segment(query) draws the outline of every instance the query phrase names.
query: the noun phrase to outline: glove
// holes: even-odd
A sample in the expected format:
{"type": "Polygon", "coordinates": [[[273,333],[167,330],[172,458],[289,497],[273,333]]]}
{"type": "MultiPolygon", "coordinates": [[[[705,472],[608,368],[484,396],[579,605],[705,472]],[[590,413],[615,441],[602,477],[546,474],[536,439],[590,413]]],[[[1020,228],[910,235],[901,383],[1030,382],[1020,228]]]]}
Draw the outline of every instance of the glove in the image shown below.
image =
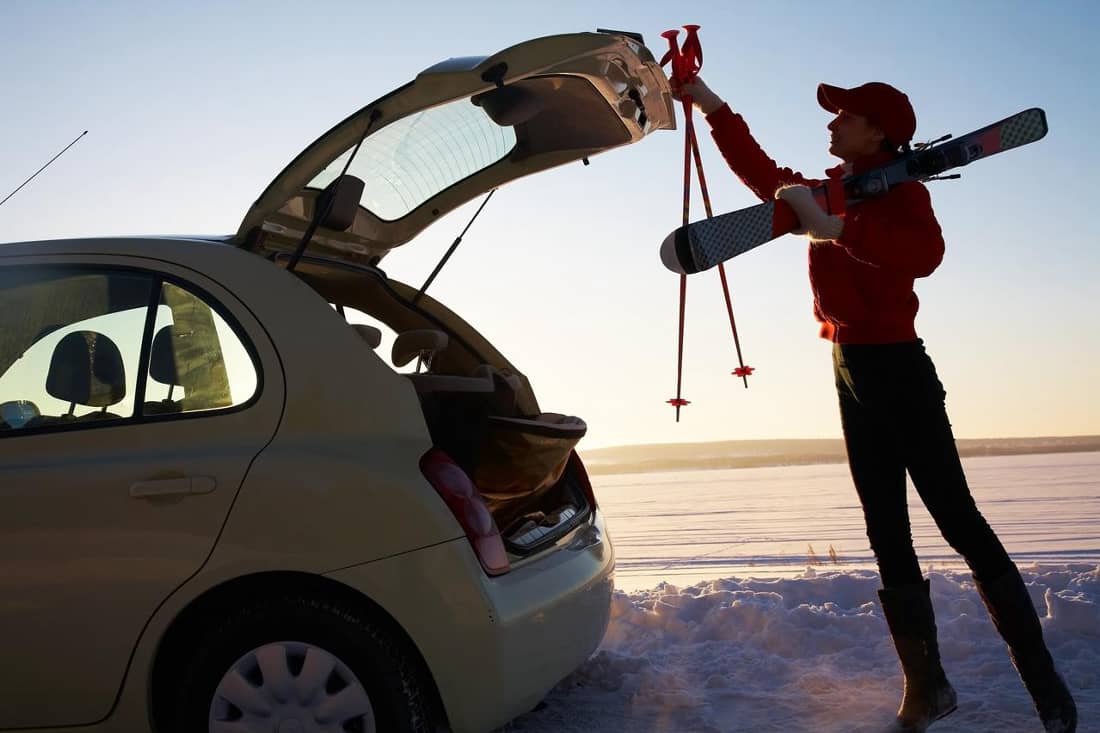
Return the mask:
{"type": "Polygon", "coordinates": [[[775,195],[777,200],[785,200],[792,208],[800,220],[800,228],[793,230],[794,234],[807,236],[813,240],[836,240],[841,234],[844,227],[844,221],[841,217],[834,215],[827,215],[814,200],[811,190],[806,185],[792,185],[778,189],[775,195]]]}
{"type": "Polygon", "coordinates": [[[688,96],[692,99],[693,105],[706,115],[720,108],[725,102],[706,85],[701,78],[697,77],[694,81],[686,84],[681,84],[674,78],[670,77],[672,96],[679,101],[684,96],[688,96]]]}

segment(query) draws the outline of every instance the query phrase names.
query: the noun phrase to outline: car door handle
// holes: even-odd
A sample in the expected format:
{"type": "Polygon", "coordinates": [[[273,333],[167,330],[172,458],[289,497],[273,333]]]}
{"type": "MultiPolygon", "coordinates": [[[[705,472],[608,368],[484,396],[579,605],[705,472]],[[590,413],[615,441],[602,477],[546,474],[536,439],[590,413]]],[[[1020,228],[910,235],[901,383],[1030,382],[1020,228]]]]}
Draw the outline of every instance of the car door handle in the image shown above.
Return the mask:
{"type": "Polygon", "coordinates": [[[204,494],[212,492],[216,486],[216,481],[213,477],[197,476],[195,477],[184,477],[146,480],[133,483],[130,487],[130,495],[137,498],[179,495],[204,494]]]}

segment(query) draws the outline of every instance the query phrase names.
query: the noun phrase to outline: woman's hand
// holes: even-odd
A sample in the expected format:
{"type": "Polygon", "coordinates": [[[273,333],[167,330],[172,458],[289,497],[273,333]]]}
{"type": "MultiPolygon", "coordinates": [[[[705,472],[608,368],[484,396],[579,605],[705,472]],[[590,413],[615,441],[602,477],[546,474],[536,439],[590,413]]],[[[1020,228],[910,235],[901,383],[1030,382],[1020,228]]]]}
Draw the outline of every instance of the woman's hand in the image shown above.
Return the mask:
{"type": "Polygon", "coordinates": [[[709,114],[723,106],[724,101],[708,87],[699,76],[694,81],[686,84],[680,84],[677,80],[670,78],[672,94],[675,99],[682,100],[684,96],[690,97],[694,105],[704,114],[709,114]]]}
{"type": "Polygon", "coordinates": [[[814,200],[811,189],[803,184],[784,186],[776,191],[775,199],[786,201],[797,214],[801,226],[790,233],[806,236],[815,241],[835,241],[843,232],[844,220],[838,216],[826,214],[814,200]]]}

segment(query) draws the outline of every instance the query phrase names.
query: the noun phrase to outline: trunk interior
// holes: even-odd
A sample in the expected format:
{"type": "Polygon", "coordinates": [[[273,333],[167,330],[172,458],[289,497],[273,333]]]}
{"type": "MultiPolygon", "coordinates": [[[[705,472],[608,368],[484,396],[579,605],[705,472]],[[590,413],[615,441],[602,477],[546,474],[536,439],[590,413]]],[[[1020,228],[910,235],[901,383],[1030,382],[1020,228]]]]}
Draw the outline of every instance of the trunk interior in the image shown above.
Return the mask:
{"type": "MultiPolygon", "coordinates": [[[[581,418],[542,411],[528,382],[491,344],[455,314],[426,294],[419,298],[415,289],[389,278],[377,268],[305,256],[293,272],[342,312],[359,311],[397,334],[391,354],[378,354],[394,368],[416,363],[416,371],[403,373],[415,387],[434,445],[448,454],[468,474],[487,503],[508,551],[522,557],[546,548],[589,518],[592,510],[591,490],[584,468],[573,449],[587,429],[581,418]]],[[[381,336],[372,326],[350,325],[376,350],[381,336]]],[[[275,259],[285,265],[285,255],[275,259]]]]}

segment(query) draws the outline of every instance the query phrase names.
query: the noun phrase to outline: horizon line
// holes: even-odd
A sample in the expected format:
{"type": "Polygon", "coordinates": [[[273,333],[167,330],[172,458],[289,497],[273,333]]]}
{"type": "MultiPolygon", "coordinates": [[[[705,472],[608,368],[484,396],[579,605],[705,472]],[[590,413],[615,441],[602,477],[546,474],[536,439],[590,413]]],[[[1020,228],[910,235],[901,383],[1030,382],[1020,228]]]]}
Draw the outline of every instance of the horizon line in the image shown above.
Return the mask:
{"type": "MultiPolygon", "coordinates": [[[[669,442],[647,443],[625,443],[601,446],[586,449],[592,451],[598,451],[634,448],[663,448],[696,445],[712,445],[730,443],[756,443],[784,441],[788,442],[801,441],[843,441],[843,436],[830,437],[766,438],[750,438],[669,442]]],[[[1095,440],[1100,441],[1100,433],[1090,434],[1014,436],[986,437],[965,437],[955,436],[955,441],[1018,441],[1041,440],[1095,440]]]]}

